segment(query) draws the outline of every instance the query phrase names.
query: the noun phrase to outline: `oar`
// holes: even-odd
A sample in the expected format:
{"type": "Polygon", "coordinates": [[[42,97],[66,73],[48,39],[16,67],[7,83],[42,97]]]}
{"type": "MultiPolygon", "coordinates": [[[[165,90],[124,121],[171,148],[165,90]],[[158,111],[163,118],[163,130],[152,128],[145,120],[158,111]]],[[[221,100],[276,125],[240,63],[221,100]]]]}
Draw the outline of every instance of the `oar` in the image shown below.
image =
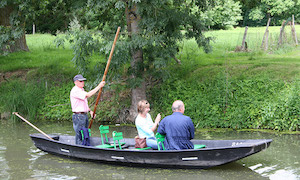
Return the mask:
{"type": "Polygon", "coordinates": [[[20,115],[19,116],[18,112],[13,112],[12,114],[16,115],[17,116],[25,122],[31,126],[45,136],[51,140],[55,141],[54,140],[54,139],[49,136],[45,133],[32,124],[20,115]]]}
{"type": "MultiPolygon", "coordinates": [[[[102,80],[103,81],[105,81],[108,70],[111,60],[115,47],[116,42],[120,31],[120,27],[118,27],[114,40],[111,51],[109,57],[105,70],[102,80]]],[[[98,94],[96,102],[94,109],[93,113],[94,111],[94,113],[92,118],[89,124],[88,128],[91,128],[93,121],[95,117],[96,110],[99,100],[101,96],[102,90],[103,88],[101,87],[98,94]]]]}

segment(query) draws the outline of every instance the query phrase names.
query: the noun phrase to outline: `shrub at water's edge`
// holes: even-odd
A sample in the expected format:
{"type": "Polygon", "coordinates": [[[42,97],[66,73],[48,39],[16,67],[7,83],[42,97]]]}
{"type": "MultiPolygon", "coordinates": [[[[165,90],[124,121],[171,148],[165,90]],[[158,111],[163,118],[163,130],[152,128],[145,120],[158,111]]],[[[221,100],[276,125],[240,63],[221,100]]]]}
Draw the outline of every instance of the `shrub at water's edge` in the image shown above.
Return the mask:
{"type": "Polygon", "coordinates": [[[288,130],[294,131],[299,129],[300,121],[299,117],[300,101],[300,81],[286,82],[282,80],[271,80],[265,77],[260,77],[245,79],[227,79],[223,73],[221,73],[213,79],[205,81],[195,81],[189,82],[182,80],[175,79],[167,81],[159,87],[152,88],[153,106],[156,111],[163,111],[162,113],[167,115],[171,113],[171,105],[174,100],[179,99],[183,100],[186,106],[186,110],[185,114],[191,117],[194,123],[197,128],[226,128],[241,129],[248,128],[259,129],[288,130]]]}
{"type": "Polygon", "coordinates": [[[13,81],[6,82],[2,82],[0,88],[0,94],[1,112],[17,112],[28,115],[29,118],[33,120],[35,119],[39,108],[43,105],[43,98],[41,97],[44,97],[46,92],[45,81],[41,80],[42,81],[31,81],[27,82],[27,83],[21,80],[11,80],[13,81]]]}

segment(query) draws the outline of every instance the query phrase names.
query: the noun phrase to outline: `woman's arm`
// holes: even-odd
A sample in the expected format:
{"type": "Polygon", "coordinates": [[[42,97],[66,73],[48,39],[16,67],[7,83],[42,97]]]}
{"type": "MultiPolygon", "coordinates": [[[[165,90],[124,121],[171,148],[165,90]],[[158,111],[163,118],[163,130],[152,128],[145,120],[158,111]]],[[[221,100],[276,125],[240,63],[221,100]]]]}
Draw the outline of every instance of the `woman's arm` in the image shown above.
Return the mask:
{"type": "Polygon", "coordinates": [[[155,131],[161,119],[161,117],[160,112],[156,117],[154,124],[151,129],[153,132],[155,131]]]}

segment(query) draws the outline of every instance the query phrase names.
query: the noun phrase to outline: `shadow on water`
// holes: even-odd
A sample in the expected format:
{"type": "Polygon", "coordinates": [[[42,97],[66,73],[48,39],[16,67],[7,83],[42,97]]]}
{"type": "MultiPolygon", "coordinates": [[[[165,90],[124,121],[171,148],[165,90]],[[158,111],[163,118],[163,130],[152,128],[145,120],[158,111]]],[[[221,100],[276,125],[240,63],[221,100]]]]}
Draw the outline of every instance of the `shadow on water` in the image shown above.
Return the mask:
{"type": "MultiPolygon", "coordinates": [[[[80,160],[64,158],[46,153],[37,149],[30,139],[29,134],[36,133],[35,130],[24,123],[10,123],[6,121],[0,120],[0,179],[198,179],[229,180],[241,179],[245,180],[260,179],[300,179],[300,166],[299,162],[300,152],[300,135],[280,135],[256,132],[241,132],[235,131],[213,132],[207,132],[199,130],[196,135],[195,139],[274,139],[270,147],[266,150],[236,162],[204,170],[202,169],[170,169],[129,167],[110,165],[101,163],[80,161],[80,160]]],[[[35,125],[48,134],[56,133],[74,135],[72,122],[60,124],[56,123],[48,124],[37,124],[35,125]]],[[[125,126],[111,127],[111,130],[122,131],[125,137],[134,137],[137,133],[135,127],[125,126]]],[[[92,129],[92,136],[99,136],[99,130],[95,123],[92,129]]]]}

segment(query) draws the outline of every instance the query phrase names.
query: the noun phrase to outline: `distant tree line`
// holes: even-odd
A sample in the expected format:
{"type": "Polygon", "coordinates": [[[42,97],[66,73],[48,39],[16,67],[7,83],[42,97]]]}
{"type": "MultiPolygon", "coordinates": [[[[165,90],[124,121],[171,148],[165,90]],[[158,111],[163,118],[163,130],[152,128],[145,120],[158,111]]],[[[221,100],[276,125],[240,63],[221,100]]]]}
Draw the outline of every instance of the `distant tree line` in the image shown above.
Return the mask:
{"type": "MultiPolygon", "coordinates": [[[[207,0],[203,3],[208,7],[204,10],[198,8],[198,5],[191,9],[195,13],[199,13],[201,18],[199,20],[205,23],[208,29],[225,29],[238,26],[265,26],[269,18],[272,18],[271,25],[281,25],[282,21],[289,18],[294,14],[296,22],[300,22],[300,0],[213,0],[215,1],[207,0]]],[[[36,31],[40,33],[50,33],[54,35],[58,32],[65,32],[68,28],[69,23],[75,17],[79,20],[80,24],[89,28],[94,28],[100,25],[99,22],[99,18],[105,18],[93,13],[85,8],[79,8],[87,5],[90,1],[76,1],[72,0],[58,1],[48,0],[45,6],[36,6],[34,9],[38,14],[28,19],[26,25],[26,33],[32,33],[33,29],[33,23],[36,27],[36,31]]]]}

